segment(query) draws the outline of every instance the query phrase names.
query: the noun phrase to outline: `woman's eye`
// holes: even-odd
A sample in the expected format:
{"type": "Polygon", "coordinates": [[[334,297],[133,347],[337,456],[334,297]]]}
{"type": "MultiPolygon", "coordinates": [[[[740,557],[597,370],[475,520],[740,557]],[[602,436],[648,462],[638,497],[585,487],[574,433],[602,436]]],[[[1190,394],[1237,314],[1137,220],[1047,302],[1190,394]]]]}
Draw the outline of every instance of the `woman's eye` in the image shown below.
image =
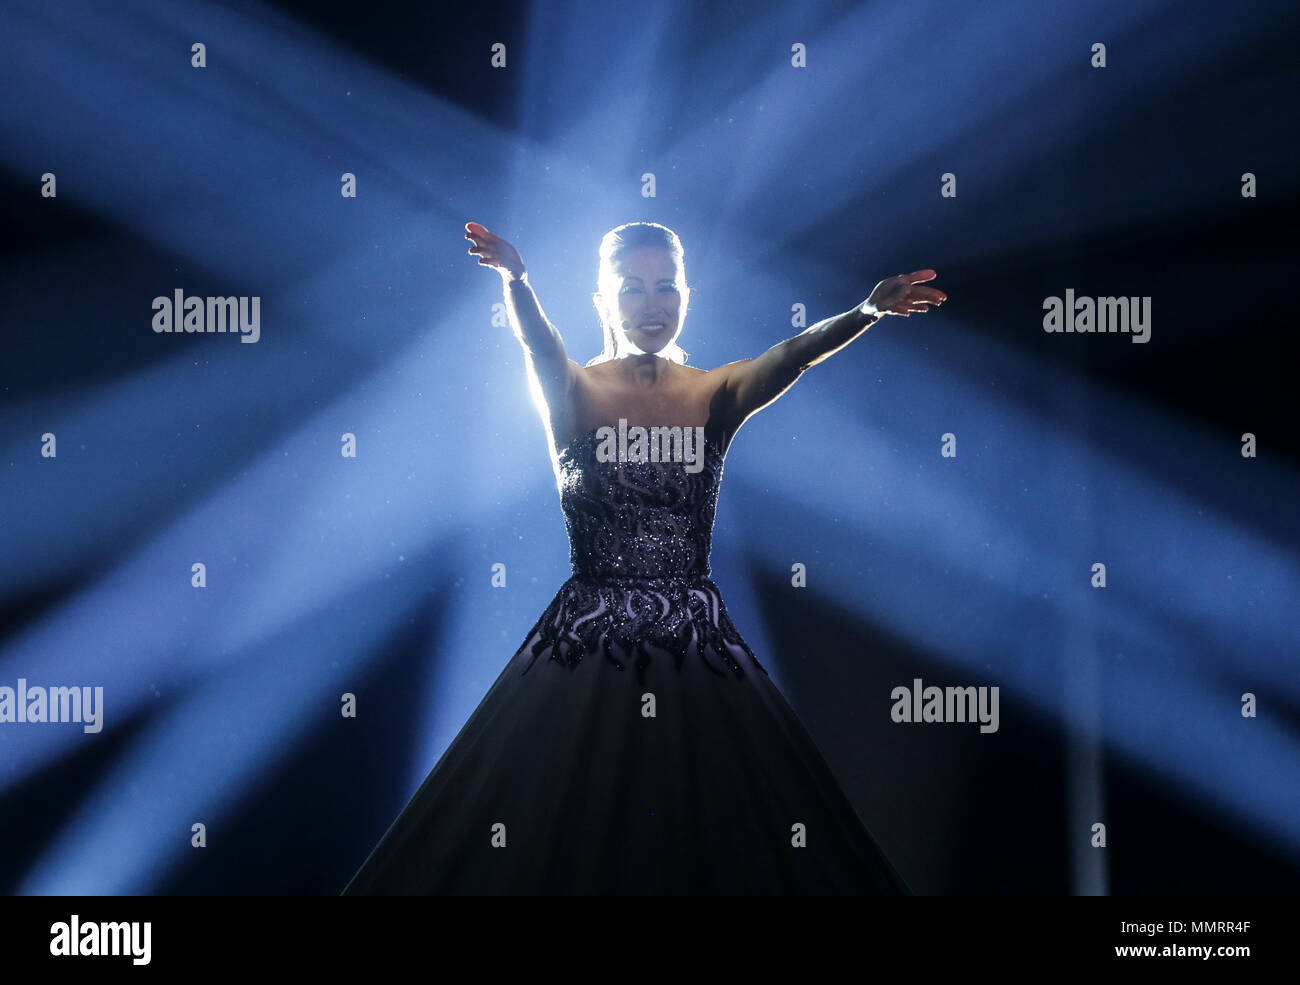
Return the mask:
{"type": "Polygon", "coordinates": [[[622,292],[626,294],[629,293],[639,292],[640,289],[636,288],[627,288],[622,292]]]}

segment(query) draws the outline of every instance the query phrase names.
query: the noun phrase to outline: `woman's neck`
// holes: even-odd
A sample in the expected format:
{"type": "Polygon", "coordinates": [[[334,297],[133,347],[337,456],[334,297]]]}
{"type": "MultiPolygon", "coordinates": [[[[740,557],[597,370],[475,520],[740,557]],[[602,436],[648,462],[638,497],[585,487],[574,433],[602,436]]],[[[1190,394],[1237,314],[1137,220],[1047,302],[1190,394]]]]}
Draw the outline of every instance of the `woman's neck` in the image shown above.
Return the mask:
{"type": "Polygon", "coordinates": [[[625,357],[620,368],[622,375],[632,383],[642,385],[652,385],[660,381],[669,370],[669,362],[653,353],[639,353],[625,357]]]}

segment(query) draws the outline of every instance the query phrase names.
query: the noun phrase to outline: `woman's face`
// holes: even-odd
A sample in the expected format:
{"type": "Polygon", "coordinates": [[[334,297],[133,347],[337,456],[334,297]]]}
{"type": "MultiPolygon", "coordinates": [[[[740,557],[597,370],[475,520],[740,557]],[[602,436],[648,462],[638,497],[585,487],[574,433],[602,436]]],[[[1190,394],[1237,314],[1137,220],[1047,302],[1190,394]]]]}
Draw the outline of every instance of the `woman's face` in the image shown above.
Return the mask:
{"type": "Polygon", "coordinates": [[[614,266],[613,289],[618,292],[615,299],[604,298],[602,303],[611,307],[616,331],[621,335],[619,351],[636,350],[646,353],[657,353],[676,340],[682,329],[689,293],[682,271],[668,249],[659,247],[642,247],[627,252],[614,266]]]}

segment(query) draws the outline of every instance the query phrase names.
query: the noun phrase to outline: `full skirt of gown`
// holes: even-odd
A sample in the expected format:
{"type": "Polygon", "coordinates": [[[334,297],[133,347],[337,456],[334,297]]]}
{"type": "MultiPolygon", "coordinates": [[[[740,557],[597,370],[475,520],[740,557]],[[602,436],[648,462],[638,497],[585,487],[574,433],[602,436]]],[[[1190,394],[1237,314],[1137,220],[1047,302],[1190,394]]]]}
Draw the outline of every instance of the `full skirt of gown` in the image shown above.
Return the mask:
{"type": "Polygon", "coordinates": [[[344,895],[407,894],[685,895],[690,894],[909,894],[907,887],[860,820],[805,727],[733,625],[717,588],[704,572],[721,460],[715,452],[704,476],[649,474],[609,489],[611,472],[578,449],[566,463],[572,473],[561,492],[575,557],[575,575],[565,583],[443,755],[345,889],[344,895]]]}

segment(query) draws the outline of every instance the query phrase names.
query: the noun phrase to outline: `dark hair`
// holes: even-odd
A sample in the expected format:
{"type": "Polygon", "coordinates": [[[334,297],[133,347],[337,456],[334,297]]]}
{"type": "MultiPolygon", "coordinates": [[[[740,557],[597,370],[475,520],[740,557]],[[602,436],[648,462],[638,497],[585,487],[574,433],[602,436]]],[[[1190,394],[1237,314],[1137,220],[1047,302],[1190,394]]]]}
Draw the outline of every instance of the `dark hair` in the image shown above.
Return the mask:
{"type": "MultiPolygon", "coordinates": [[[[628,252],[643,247],[657,247],[667,249],[679,267],[684,272],[684,251],[680,239],[672,229],[655,222],[637,221],[623,224],[605,234],[599,247],[598,290],[605,298],[607,306],[616,309],[616,301],[614,265],[628,252]]],[[[590,366],[617,357],[617,336],[611,320],[598,308],[602,323],[604,347],[601,353],[585,365],[590,366]]],[[[689,355],[674,341],[658,353],[664,357],[684,364],[689,355]]]]}

